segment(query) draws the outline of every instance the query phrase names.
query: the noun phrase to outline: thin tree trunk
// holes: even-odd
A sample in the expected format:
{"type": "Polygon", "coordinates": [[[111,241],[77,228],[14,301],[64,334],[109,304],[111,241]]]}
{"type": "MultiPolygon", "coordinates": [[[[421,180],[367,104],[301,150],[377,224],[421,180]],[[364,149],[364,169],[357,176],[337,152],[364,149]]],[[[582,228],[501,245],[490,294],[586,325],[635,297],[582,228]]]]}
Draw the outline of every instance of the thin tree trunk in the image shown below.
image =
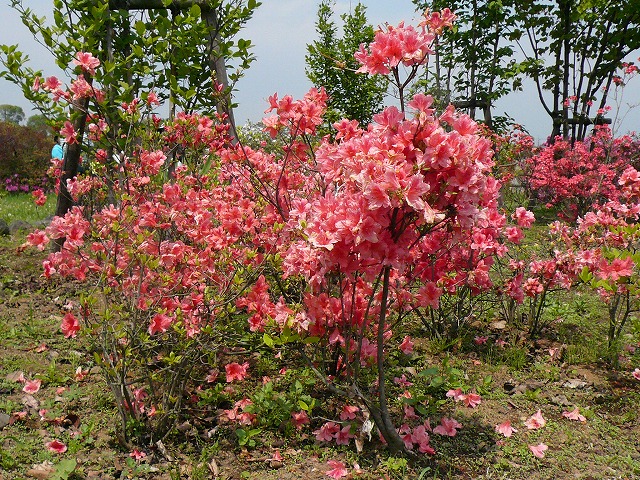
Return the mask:
{"type": "MultiPolygon", "coordinates": [[[[86,114],[89,103],[89,97],[84,98],[74,101],[72,105],[72,112],[73,126],[76,133],[76,142],[69,144],[66,150],[63,161],[63,169],[60,181],[59,191],[57,201],[55,216],[64,216],[73,206],[74,202],[67,188],[67,181],[73,179],[78,173],[78,169],[80,162],[83,138],[86,124],[86,114]]],[[[52,247],[54,252],[59,252],[64,244],[65,238],[55,239],[52,247]]],[[[89,75],[84,75],[86,81],[91,85],[94,79],[89,75]]]]}

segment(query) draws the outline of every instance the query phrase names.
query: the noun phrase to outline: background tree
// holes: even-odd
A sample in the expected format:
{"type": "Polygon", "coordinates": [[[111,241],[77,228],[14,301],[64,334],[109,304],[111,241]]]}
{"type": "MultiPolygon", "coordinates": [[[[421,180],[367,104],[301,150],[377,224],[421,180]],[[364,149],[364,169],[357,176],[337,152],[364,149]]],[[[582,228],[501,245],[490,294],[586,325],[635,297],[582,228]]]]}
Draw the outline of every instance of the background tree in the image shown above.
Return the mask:
{"type": "MultiPolygon", "coordinates": [[[[54,3],[53,24],[46,23],[23,4],[22,0],[13,0],[12,5],[20,14],[23,22],[52,53],[58,66],[70,77],[74,77],[72,62],[75,53],[80,51],[92,53],[103,65],[95,77],[81,73],[94,94],[69,101],[77,143],[70,144],[67,150],[56,214],[60,216],[70,209],[73,202],[66,189],[66,181],[77,174],[88,113],[92,121],[103,118],[108,130],[102,144],[94,143],[92,147],[105,149],[110,160],[116,152],[127,151],[128,142],[135,141],[135,133],[130,131],[131,119],[114,106],[131,103],[144,91],[154,91],[160,99],[170,98],[173,106],[186,111],[200,110],[209,113],[213,110],[223,111],[233,126],[231,97],[232,81],[240,77],[242,69],[247,67],[253,58],[249,52],[250,41],[236,38],[237,33],[259,5],[256,0],[206,0],[195,2],[184,0],[165,1],[153,0],[102,0],[98,2],[86,0],[61,0],[54,3]],[[226,58],[238,59],[238,70],[232,75],[227,75],[226,58]]],[[[25,97],[33,102],[57,130],[68,116],[64,104],[53,102],[47,92],[36,91],[32,86],[43,74],[25,66],[28,58],[14,46],[2,45],[0,59],[6,69],[0,75],[21,86],[25,97]]]]}
{"type": "Polygon", "coordinates": [[[553,122],[551,137],[561,135],[565,138],[581,140],[585,138],[588,127],[592,122],[593,110],[601,110],[607,103],[608,95],[623,59],[640,47],[640,0],[621,2],[610,0],[558,0],[551,2],[528,0],[518,3],[517,27],[514,36],[522,36],[521,48],[527,58],[522,64],[523,69],[535,83],[540,102],[553,122]]]}
{"type": "Polygon", "coordinates": [[[307,47],[308,53],[305,58],[307,64],[306,75],[316,87],[324,87],[329,95],[328,108],[325,119],[329,125],[343,118],[356,119],[363,127],[370,123],[374,114],[381,110],[385,94],[388,87],[388,81],[380,76],[366,76],[356,73],[360,65],[355,61],[354,54],[362,43],[368,44],[374,40],[374,30],[366,21],[366,7],[359,2],[351,12],[341,15],[343,26],[343,37],[338,37],[338,28],[332,19],[335,1],[331,0],[322,0],[318,8],[318,17],[316,24],[318,39],[307,47]]]}
{"type": "Polygon", "coordinates": [[[419,11],[438,11],[448,7],[456,14],[457,18],[452,29],[446,29],[438,37],[433,61],[429,64],[422,81],[416,86],[420,89],[425,89],[433,95],[440,107],[453,103],[457,107],[463,109],[473,118],[477,118],[478,111],[482,112],[484,123],[493,128],[495,123],[492,108],[493,103],[511,90],[512,86],[519,87],[519,82],[514,74],[516,63],[513,57],[512,37],[511,32],[514,22],[514,6],[512,1],[476,0],[468,1],[412,0],[419,11]]]}
{"type": "Polygon", "coordinates": [[[34,130],[44,134],[49,137],[53,137],[53,131],[49,125],[47,118],[41,114],[37,114],[30,116],[27,120],[26,126],[34,130]]]}
{"type": "Polygon", "coordinates": [[[28,191],[34,187],[47,188],[50,184],[46,176],[49,166],[51,143],[44,133],[27,127],[18,125],[12,122],[0,122],[0,166],[0,189],[10,191],[28,191]]]}
{"type": "Polygon", "coordinates": [[[25,118],[25,114],[22,108],[18,106],[12,105],[4,104],[0,106],[0,121],[13,123],[20,124],[25,118]]]}

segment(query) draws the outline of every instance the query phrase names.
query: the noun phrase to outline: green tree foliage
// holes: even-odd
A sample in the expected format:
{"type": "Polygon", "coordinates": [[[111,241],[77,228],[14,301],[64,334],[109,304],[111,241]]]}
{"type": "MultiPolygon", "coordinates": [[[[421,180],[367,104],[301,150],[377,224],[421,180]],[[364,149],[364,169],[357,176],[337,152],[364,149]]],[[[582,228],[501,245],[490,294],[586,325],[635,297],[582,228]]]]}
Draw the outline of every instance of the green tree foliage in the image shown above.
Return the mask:
{"type": "Polygon", "coordinates": [[[40,114],[36,114],[29,117],[27,120],[26,126],[34,130],[44,134],[50,137],[53,137],[53,131],[50,127],[47,119],[44,115],[40,114]]]}
{"type": "MultiPolygon", "coordinates": [[[[412,0],[420,11],[439,11],[448,7],[458,15],[453,28],[444,30],[437,40],[434,59],[427,68],[423,81],[418,83],[418,88],[423,88],[433,95],[440,108],[451,103],[466,111],[475,120],[478,111],[482,111],[484,123],[493,128],[495,122],[492,111],[492,104],[511,90],[516,63],[513,57],[514,49],[510,42],[513,38],[511,34],[515,22],[513,1],[477,0],[467,1],[453,0],[439,1],[412,0]]],[[[519,84],[517,78],[513,86],[517,88],[519,84]]]]}
{"type": "Polygon", "coordinates": [[[356,119],[362,126],[370,123],[374,114],[381,110],[384,97],[388,87],[387,79],[376,76],[367,76],[356,73],[359,65],[354,58],[354,54],[362,43],[369,44],[374,39],[374,29],[367,23],[365,6],[358,2],[351,13],[341,15],[343,26],[343,36],[339,37],[338,28],[332,18],[335,0],[322,0],[318,8],[318,17],[316,24],[318,39],[307,47],[308,53],[305,58],[307,65],[306,72],[307,76],[315,86],[325,88],[329,96],[328,109],[325,118],[329,125],[343,118],[356,119]]]}
{"type": "Polygon", "coordinates": [[[524,51],[528,58],[522,63],[522,70],[534,80],[541,104],[553,122],[552,136],[561,135],[565,138],[584,139],[594,110],[604,107],[622,60],[640,47],[640,0],[622,2],[611,0],[557,0],[550,2],[527,0],[518,3],[517,29],[513,35],[522,35],[524,51]]]}
{"type": "Polygon", "coordinates": [[[509,91],[509,87],[521,88],[524,77],[532,78],[535,86],[535,94],[549,116],[551,137],[562,134],[565,138],[584,139],[597,110],[604,107],[623,59],[640,48],[640,0],[621,2],[613,0],[501,0],[443,1],[412,0],[418,9],[438,10],[449,6],[458,16],[454,29],[446,32],[439,38],[434,62],[430,66],[425,80],[426,88],[444,101],[466,109],[475,118],[475,108],[484,108],[485,124],[495,124],[490,111],[491,104],[509,91]]]}
{"type": "Polygon", "coordinates": [[[22,108],[18,106],[6,104],[2,104],[4,105],[0,105],[0,121],[5,122],[10,122],[16,124],[20,124],[25,118],[25,114],[22,108]]]}

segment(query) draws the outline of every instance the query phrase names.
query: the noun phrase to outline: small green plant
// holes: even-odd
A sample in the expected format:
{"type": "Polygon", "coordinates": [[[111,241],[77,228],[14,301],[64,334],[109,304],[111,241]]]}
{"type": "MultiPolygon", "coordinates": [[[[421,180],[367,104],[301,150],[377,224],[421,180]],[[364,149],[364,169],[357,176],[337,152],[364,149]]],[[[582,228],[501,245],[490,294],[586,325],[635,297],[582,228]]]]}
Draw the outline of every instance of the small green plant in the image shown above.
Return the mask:
{"type": "Polygon", "coordinates": [[[390,457],[380,463],[384,466],[385,471],[393,475],[394,478],[406,478],[408,462],[406,458],[398,457],[390,457]]]}
{"type": "Polygon", "coordinates": [[[52,480],[66,480],[70,479],[76,469],[77,463],[75,459],[63,459],[55,466],[55,470],[49,478],[52,480]]]}
{"type": "Polygon", "coordinates": [[[238,444],[241,446],[245,446],[250,448],[254,448],[257,444],[257,437],[262,433],[262,429],[258,428],[248,429],[238,428],[235,432],[238,439],[238,444]]]}
{"type": "Polygon", "coordinates": [[[464,384],[464,372],[450,364],[449,356],[443,358],[441,365],[430,367],[418,373],[414,385],[410,388],[411,398],[402,398],[406,404],[413,406],[418,413],[424,416],[429,416],[438,412],[442,406],[446,403],[446,393],[451,389],[460,388],[464,390],[468,387],[464,384]]]}

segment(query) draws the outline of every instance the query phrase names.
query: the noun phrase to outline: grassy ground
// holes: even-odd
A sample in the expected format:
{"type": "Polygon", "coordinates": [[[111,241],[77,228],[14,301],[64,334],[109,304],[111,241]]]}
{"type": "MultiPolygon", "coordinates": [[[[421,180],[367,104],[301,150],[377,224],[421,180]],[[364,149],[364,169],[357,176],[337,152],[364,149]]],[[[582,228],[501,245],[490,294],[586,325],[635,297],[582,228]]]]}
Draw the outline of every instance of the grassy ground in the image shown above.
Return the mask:
{"type": "Polygon", "coordinates": [[[25,194],[12,194],[0,193],[0,218],[9,224],[17,220],[21,220],[33,224],[52,216],[55,210],[56,198],[53,194],[48,195],[46,204],[43,206],[36,206],[31,195],[25,194]]]}
{"type": "MultiPolygon", "coordinates": [[[[375,439],[359,455],[352,445],[333,448],[318,444],[311,432],[325,421],[314,417],[311,426],[286,436],[278,429],[264,429],[254,446],[240,446],[231,425],[189,421],[164,442],[165,451],[158,447],[146,451],[147,457],[137,462],[116,440],[117,414],[113,400],[92,360],[87,343],[62,337],[59,328],[64,305],[79,294],[74,283],[45,282],[39,271],[45,253],[28,250],[18,255],[15,250],[25,239],[23,234],[0,239],[0,426],[0,479],[46,478],[253,479],[326,479],[327,459],[341,460],[348,466],[350,478],[373,479],[629,479],[640,478],[640,382],[628,375],[631,369],[640,365],[640,350],[625,349],[615,369],[602,361],[606,348],[599,301],[590,295],[557,297],[546,320],[548,325],[541,339],[533,344],[510,327],[477,325],[478,332],[511,340],[504,349],[491,342],[479,346],[466,339],[446,350],[438,343],[416,337],[415,353],[404,366],[408,379],[417,381],[414,372],[428,366],[449,366],[462,374],[461,381],[482,393],[482,404],[471,410],[447,400],[443,411],[464,425],[455,437],[431,436],[437,455],[416,460],[391,457],[375,439]],[[540,409],[548,424],[539,430],[528,430],[523,422],[540,409]],[[41,389],[31,396],[23,392],[23,384],[16,382],[21,372],[27,380],[41,379],[41,389]],[[496,433],[493,426],[508,419],[518,431],[510,439],[496,433]],[[69,447],[63,454],[51,453],[44,445],[57,438],[69,447]],[[534,458],[528,446],[543,443],[550,447],[543,459],[534,458]],[[578,407],[586,419],[585,423],[564,418],[562,412],[578,407]],[[284,460],[271,460],[277,450],[284,460]]],[[[268,358],[252,358],[252,369],[277,378],[279,366],[268,358]]],[[[319,402],[331,402],[320,385],[309,389],[319,402]]],[[[301,374],[291,365],[292,373],[278,384],[282,389],[301,374]]],[[[639,346],[640,337],[631,330],[623,343],[639,346]]],[[[0,212],[7,211],[6,198],[0,200],[0,212]]],[[[258,380],[250,388],[263,388],[258,380]]]]}

